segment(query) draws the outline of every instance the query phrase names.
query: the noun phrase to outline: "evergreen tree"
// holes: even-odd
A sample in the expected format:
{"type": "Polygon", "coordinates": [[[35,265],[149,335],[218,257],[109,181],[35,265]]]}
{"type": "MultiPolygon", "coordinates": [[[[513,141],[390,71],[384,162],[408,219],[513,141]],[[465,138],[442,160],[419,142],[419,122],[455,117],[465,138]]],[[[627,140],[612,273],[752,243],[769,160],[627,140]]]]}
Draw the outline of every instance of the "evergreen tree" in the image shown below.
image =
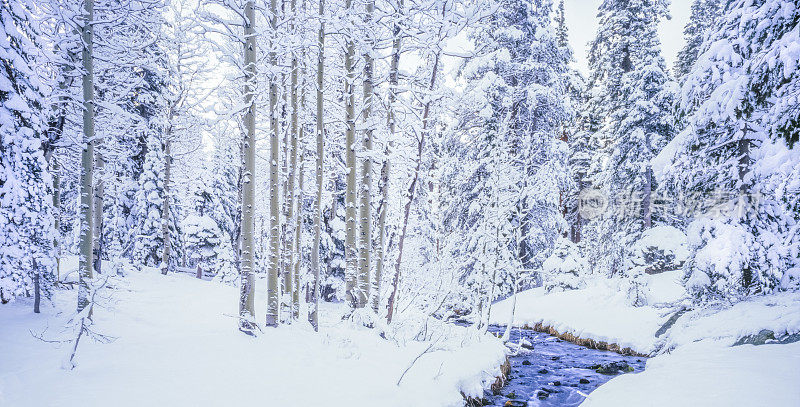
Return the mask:
{"type": "Polygon", "coordinates": [[[345,258],[345,206],[344,195],[345,185],[344,180],[340,173],[336,173],[332,183],[333,187],[330,202],[327,202],[322,212],[322,223],[320,250],[320,260],[322,264],[326,265],[321,272],[320,283],[320,298],[325,301],[346,300],[345,283],[345,271],[346,267],[345,258]]]}
{"type": "MultiPolygon", "coordinates": [[[[562,140],[568,144],[568,160],[567,165],[571,181],[571,187],[563,191],[561,197],[564,214],[569,226],[569,236],[575,244],[581,241],[581,230],[584,222],[580,213],[580,195],[588,186],[587,176],[591,158],[591,152],[589,148],[589,133],[581,129],[582,117],[579,109],[583,99],[586,85],[584,76],[570,65],[566,76],[570,107],[576,113],[564,125],[562,132],[562,140]]],[[[558,44],[565,59],[571,63],[574,62],[573,51],[569,44],[564,1],[560,0],[556,13],[556,29],[558,44]]]]}
{"type": "Polygon", "coordinates": [[[691,254],[685,267],[687,287],[698,301],[734,300],[747,295],[797,287],[800,252],[800,235],[796,226],[800,220],[798,201],[800,154],[797,145],[799,134],[800,112],[797,102],[800,98],[800,53],[786,51],[797,44],[800,21],[800,7],[791,1],[775,0],[736,0],[728,3],[719,22],[703,44],[699,59],[687,76],[682,90],[681,109],[689,124],[673,142],[666,154],[673,153],[672,162],[665,170],[667,178],[677,190],[700,201],[687,231],[691,254]]]}
{"type": "Polygon", "coordinates": [[[669,78],[661,52],[656,26],[661,19],[667,17],[668,2],[664,0],[605,0],[600,6],[598,15],[600,26],[596,37],[591,44],[589,58],[591,72],[584,111],[584,129],[590,133],[589,147],[593,152],[587,178],[602,203],[586,228],[585,237],[592,269],[611,276],[618,272],[627,245],[636,240],[645,226],[650,227],[652,216],[649,204],[639,205],[652,198],[653,184],[649,161],[672,136],[670,100],[674,87],[669,78]]]}
{"type": "Polygon", "coordinates": [[[449,242],[449,252],[461,259],[462,283],[479,293],[479,304],[511,294],[521,280],[530,279],[534,285],[540,282],[539,276],[525,275],[523,271],[536,269],[550,253],[557,237],[566,227],[560,208],[560,192],[570,187],[566,169],[566,146],[560,139],[564,124],[572,118],[573,112],[567,97],[569,53],[560,45],[552,17],[552,3],[548,0],[529,2],[509,0],[499,2],[499,7],[485,28],[478,29],[474,36],[477,48],[487,50],[465,66],[461,74],[470,84],[455,137],[467,143],[448,142],[446,147],[454,157],[449,160],[451,165],[459,165],[455,175],[444,175],[458,180],[450,183],[449,195],[456,198],[447,211],[446,227],[459,232],[449,242]]]}
{"type": "Polygon", "coordinates": [[[185,233],[186,249],[191,266],[199,266],[204,273],[215,277],[223,268],[230,273],[233,259],[225,255],[231,252],[224,249],[230,246],[224,244],[226,238],[212,215],[218,210],[219,203],[215,202],[216,198],[214,191],[209,188],[210,183],[205,182],[205,179],[201,178],[193,193],[193,204],[192,213],[184,219],[184,224],[183,228],[185,233]]]}
{"type": "Polygon", "coordinates": [[[53,279],[53,241],[55,234],[51,195],[52,181],[42,152],[43,130],[43,101],[37,76],[31,66],[38,47],[34,42],[37,38],[37,33],[31,29],[30,5],[26,2],[2,0],[0,6],[0,302],[5,303],[19,296],[35,296],[34,312],[38,312],[40,292],[49,295],[53,279]]]}
{"type": "Polygon", "coordinates": [[[681,80],[690,72],[693,65],[699,56],[700,49],[705,38],[713,27],[715,22],[720,16],[722,5],[720,0],[694,0],[691,7],[691,12],[690,19],[684,29],[684,35],[686,42],[685,46],[679,51],[674,69],[676,77],[681,80]]]}
{"type": "Polygon", "coordinates": [[[139,178],[139,189],[136,194],[134,212],[137,220],[134,246],[133,247],[133,259],[143,266],[156,267],[161,263],[161,249],[163,242],[161,231],[161,213],[164,199],[163,178],[164,163],[162,146],[157,136],[151,133],[148,137],[147,150],[142,173],[139,178]]]}

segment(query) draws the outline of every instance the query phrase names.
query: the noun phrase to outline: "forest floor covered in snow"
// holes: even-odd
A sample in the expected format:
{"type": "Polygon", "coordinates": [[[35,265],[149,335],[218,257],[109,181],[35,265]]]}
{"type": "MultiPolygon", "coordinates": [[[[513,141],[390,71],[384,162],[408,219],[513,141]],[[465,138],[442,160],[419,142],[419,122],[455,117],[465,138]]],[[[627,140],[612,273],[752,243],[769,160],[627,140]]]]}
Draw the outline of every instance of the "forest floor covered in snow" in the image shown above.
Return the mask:
{"type": "Polygon", "coordinates": [[[780,344],[768,340],[764,345],[747,344],[732,346],[743,338],[759,336],[766,329],[779,338],[791,335],[796,339],[800,337],[800,292],[782,292],[767,296],[757,296],[731,306],[708,309],[687,310],[674,320],[674,324],[657,337],[656,333],[686,302],[682,300],[685,294],[680,283],[680,270],[651,276],[648,281],[650,306],[634,307],[627,304],[625,292],[620,292],[614,280],[602,279],[588,283],[584,289],[546,294],[541,287],[519,293],[516,300],[510,298],[494,304],[492,311],[492,323],[534,327],[536,323],[579,338],[618,344],[621,348],[629,347],[637,352],[654,355],[647,362],[644,372],[618,376],[591,394],[584,405],[595,406],[642,405],[653,406],[695,405],[718,406],[800,406],[800,342],[780,344]]]}
{"type": "MultiPolygon", "coordinates": [[[[72,342],[48,343],[33,336],[50,341],[69,341],[75,337],[73,328],[65,328],[76,304],[76,290],[57,290],[52,305],[44,306],[41,315],[33,314],[30,304],[22,301],[3,307],[0,317],[0,406],[117,406],[165,405],[174,406],[268,405],[279,406],[463,406],[462,392],[468,395],[482,395],[484,387],[492,383],[505,359],[505,347],[491,335],[421,317],[401,320],[385,332],[386,339],[380,338],[380,329],[368,329],[340,319],[345,307],[326,304],[321,310],[321,329],[316,334],[307,322],[265,330],[252,338],[237,331],[237,288],[184,275],[160,275],[156,269],[129,272],[124,278],[111,278],[94,312],[94,330],[114,340],[104,344],[85,337],[80,342],[73,371],[60,367],[72,348],[72,342]]],[[[257,310],[262,316],[265,299],[257,296],[257,310]]]]}

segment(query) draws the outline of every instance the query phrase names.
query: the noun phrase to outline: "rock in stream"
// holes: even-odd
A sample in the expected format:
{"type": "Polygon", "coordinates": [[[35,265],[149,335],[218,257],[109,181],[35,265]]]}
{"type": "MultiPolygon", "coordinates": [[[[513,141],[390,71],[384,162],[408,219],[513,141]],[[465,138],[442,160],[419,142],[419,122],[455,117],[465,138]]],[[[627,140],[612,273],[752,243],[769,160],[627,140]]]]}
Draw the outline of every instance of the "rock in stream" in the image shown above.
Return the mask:
{"type": "MultiPolygon", "coordinates": [[[[521,330],[513,329],[511,339],[517,343],[521,338],[532,346],[535,350],[523,349],[517,354],[509,357],[511,369],[509,382],[497,395],[487,391],[486,398],[490,406],[577,406],[585,400],[585,395],[619,374],[644,371],[645,361],[642,357],[625,356],[609,351],[594,350],[560,340],[550,335],[529,330],[521,330]]],[[[499,326],[492,326],[489,331],[502,333],[506,328],[499,326]]]]}

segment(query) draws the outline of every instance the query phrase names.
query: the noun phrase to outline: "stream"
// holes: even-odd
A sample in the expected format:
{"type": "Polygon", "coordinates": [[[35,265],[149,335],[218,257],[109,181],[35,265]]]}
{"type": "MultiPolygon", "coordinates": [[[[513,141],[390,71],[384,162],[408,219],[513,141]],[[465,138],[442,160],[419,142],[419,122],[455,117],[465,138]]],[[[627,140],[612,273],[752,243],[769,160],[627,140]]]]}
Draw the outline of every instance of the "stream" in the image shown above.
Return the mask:
{"type": "MultiPolygon", "coordinates": [[[[514,344],[519,343],[520,336],[531,345],[533,349],[521,349],[509,356],[511,368],[508,384],[496,395],[489,390],[485,395],[491,406],[576,406],[585,401],[585,396],[607,381],[619,374],[624,374],[632,368],[634,373],[644,371],[646,358],[631,356],[625,356],[609,351],[595,350],[567,342],[547,334],[529,330],[512,329],[511,339],[514,344]],[[597,373],[598,369],[607,373],[597,373]]],[[[489,331],[503,335],[505,326],[491,326],[489,331]]]]}

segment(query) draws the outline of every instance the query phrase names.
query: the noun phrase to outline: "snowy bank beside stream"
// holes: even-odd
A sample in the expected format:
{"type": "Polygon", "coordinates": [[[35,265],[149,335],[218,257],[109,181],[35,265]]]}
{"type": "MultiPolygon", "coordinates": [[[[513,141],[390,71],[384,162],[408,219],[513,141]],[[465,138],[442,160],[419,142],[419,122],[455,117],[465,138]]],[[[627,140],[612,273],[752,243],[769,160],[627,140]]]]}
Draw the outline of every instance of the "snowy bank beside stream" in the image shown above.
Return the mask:
{"type": "Polygon", "coordinates": [[[688,406],[722,406],[726,407],[743,406],[782,406],[791,407],[800,405],[800,343],[780,345],[746,345],[730,347],[718,341],[706,340],[682,346],[672,352],[648,360],[645,372],[618,376],[591,393],[582,405],[587,407],[645,406],[657,407],[688,406]]]}
{"type": "MultiPolygon", "coordinates": [[[[462,394],[479,396],[494,379],[505,359],[505,347],[493,336],[429,319],[411,318],[394,325],[382,340],[377,329],[360,328],[340,319],[344,308],[333,305],[323,307],[321,333],[315,333],[306,323],[266,330],[253,339],[237,332],[236,308],[237,288],[180,275],[161,276],[156,270],[147,270],[112,280],[112,288],[104,291],[113,299],[94,311],[97,331],[116,339],[106,345],[82,338],[76,359],[77,367],[70,372],[59,368],[71,345],[46,343],[33,337],[32,332],[50,340],[66,340],[75,337],[62,330],[75,305],[75,291],[57,290],[53,307],[44,307],[42,315],[34,315],[25,300],[2,308],[0,320],[0,406],[133,406],[150,405],[195,406],[252,405],[260,403],[277,406],[463,406],[462,394]]],[[[257,305],[264,308],[266,300],[257,298],[257,305]]]]}
{"type": "MultiPolygon", "coordinates": [[[[765,296],[754,296],[733,305],[703,308],[684,312],[657,338],[656,333],[685,302],[681,301],[684,293],[679,281],[680,270],[649,276],[648,285],[653,306],[633,307],[626,304],[624,293],[617,292],[613,280],[592,281],[583,289],[547,294],[540,288],[518,293],[513,326],[549,326],[561,333],[570,333],[576,337],[628,346],[639,352],[655,354],[647,362],[644,372],[616,377],[590,394],[585,406],[608,406],[631,405],[654,406],[695,405],[710,406],[800,406],[800,343],[779,344],[768,339],[764,345],[734,345],[755,337],[768,338],[773,335],[778,339],[793,335],[795,341],[800,333],[800,292],[780,292],[765,296]],[[666,303],[677,304],[666,308],[666,303]]],[[[510,321],[513,297],[493,305],[492,323],[505,324],[510,321]]]]}
{"type": "MultiPolygon", "coordinates": [[[[599,279],[590,282],[586,288],[546,294],[543,288],[537,288],[518,293],[515,308],[513,297],[497,303],[493,305],[491,323],[503,325],[508,324],[512,319],[512,309],[515,309],[512,324],[519,327],[540,324],[551,327],[560,333],[569,333],[580,338],[619,344],[623,348],[628,347],[637,352],[647,354],[655,349],[657,339],[654,334],[669,317],[669,309],[654,306],[635,307],[629,306],[625,294],[617,289],[617,280],[599,279]]],[[[685,293],[679,281],[680,272],[674,271],[649,276],[651,303],[656,304],[679,300],[685,293]]]]}

